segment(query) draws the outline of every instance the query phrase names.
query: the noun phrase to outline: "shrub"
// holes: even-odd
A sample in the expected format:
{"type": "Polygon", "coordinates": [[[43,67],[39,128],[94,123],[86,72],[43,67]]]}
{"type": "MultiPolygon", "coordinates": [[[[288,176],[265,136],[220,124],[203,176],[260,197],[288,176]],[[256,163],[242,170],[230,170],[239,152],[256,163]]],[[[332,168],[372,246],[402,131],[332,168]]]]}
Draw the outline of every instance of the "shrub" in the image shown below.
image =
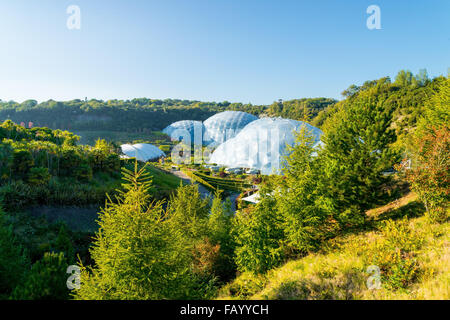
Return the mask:
{"type": "Polygon", "coordinates": [[[239,299],[244,299],[248,298],[262,290],[267,283],[267,279],[262,275],[255,275],[251,273],[243,273],[235,280],[221,289],[220,296],[231,296],[235,297],[239,299]]]}
{"type": "Polygon", "coordinates": [[[193,249],[193,272],[201,277],[207,277],[214,274],[214,267],[217,263],[219,256],[220,244],[213,245],[207,237],[203,241],[199,241],[194,244],[193,249]]]}
{"type": "Polygon", "coordinates": [[[29,205],[33,204],[34,194],[33,189],[29,186],[21,181],[13,181],[0,187],[0,199],[6,211],[9,212],[20,210],[29,205]]]}
{"type": "Polygon", "coordinates": [[[381,229],[382,237],[376,241],[370,246],[365,258],[367,266],[371,265],[375,265],[379,267],[381,272],[381,280],[382,286],[391,289],[397,289],[406,288],[414,282],[420,271],[420,267],[416,259],[416,255],[423,242],[423,238],[418,234],[413,233],[408,224],[407,218],[398,222],[390,220],[385,221],[381,229]]]}
{"type": "Polygon", "coordinates": [[[47,168],[39,167],[35,167],[30,169],[30,171],[28,175],[28,182],[29,184],[34,186],[47,184],[50,180],[51,176],[47,168]]]}
{"type": "Polygon", "coordinates": [[[420,200],[424,203],[428,216],[432,221],[443,222],[448,218],[448,213],[447,209],[450,198],[450,178],[449,174],[450,168],[450,157],[448,156],[450,152],[450,131],[448,127],[443,127],[439,129],[432,128],[432,131],[424,136],[420,136],[416,138],[417,152],[416,150],[417,162],[413,169],[406,171],[406,178],[410,183],[413,191],[417,193],[420,200]]]}

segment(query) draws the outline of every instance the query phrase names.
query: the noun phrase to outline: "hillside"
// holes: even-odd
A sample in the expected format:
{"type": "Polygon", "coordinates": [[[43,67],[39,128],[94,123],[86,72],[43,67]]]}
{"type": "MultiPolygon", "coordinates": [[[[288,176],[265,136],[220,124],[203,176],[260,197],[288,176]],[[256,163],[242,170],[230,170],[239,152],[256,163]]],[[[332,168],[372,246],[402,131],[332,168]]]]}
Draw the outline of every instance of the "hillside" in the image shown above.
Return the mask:
{"type": "MultiPolygon", "coordinates": [[[[314,138],[303,129],[298,130],[281,175],[253,176],[229,174],[221,167],[216,174],[198,164],[184,164],[178,167],[193,180],[217,192],[207,200],[197,184],[181,185],[180,177],[171,174],[175,164],[169,156],[158,164],[144,164],[120,157],[118,142],[133,140],[155,140],[161,149],[168,152],[174,143],[152,127],[156,120],[159,126],[171,119],[167,110],[205,108],[205,112],[213,112],[206,106],[184,106],[179,102],[161,107],[141,106],[99,101],[89,102],[88,108],[78,115],[72,103],[31,104],[26,108],[6,102],[2,108],[19,116],[31,115],[37,112],[48,120],[58,117],[65,121],[73,116],[82,119],[78,132],[85,132],[83,144],[72,132],[36,127],[35,123],[14,124],[10,119],[0,125],[0,299],[147,299],[151,300],[250,299],[449,299],[449,153],[450,147],[449,114],[450,80],[442,77],[431,79],[410,76],[403,82],[401,71],[393,83],[387,77],[344,90],[345,100],[337,102],[322,98],[279,102],[259,110],[261,116],[291,116],[317,123],[323,131],[321,148],[315,148],[314,138]],[[258,185],[258,203],[234,207],[231,201],[223,201],[230,193],[241,192],[254,184],[258,185]],[[72,293],[66,286],[66,269],[79,261],[81,287],[72,293]],[[161,116],[144,123],[152,114],[161,116]],[[90,115],[92,103],[99,107],[90,115]]],[[[222,104],[219,108],[233,108],[222,104]]]]}
{"type": "Polygon", "coordinates": [[[320,252],[308,255],[297,260],[293,260],[280,267],[261,275],[242,274],[235,280],[221,289],[220,299],[389,299],[450,299],[450,222],[439,224],[430,224],[422,215],[424,210],[416,201],[415,195],[410,194],[387,205],[367,212],[373,219],[373,226],[371,230],[354,234],[349,234],[330,241],[320,252]],[[368,289],[366,282],[371,275],[366,269],[372,265],[378,265],[381,270],[381,289],[368,289]],[[394,219],[385,225],[387,218],[394,219]],[[402,256],[397,258],[396,252],[402,256]],[[390,252],[390,247],[396,251],[390,252]]]}
{"type": "Polygon", "coordinates": [[[286,116],[300,120],[309,115],[312,120],[320,111],[337,102],[332,99],[320,98],[292,100],[281,103],[275,103],[271,106],[224,102],[205,102],[173,99],[159,100],[142,98],[130,100],[110,100],[106,101],[93,99],[89,100],[56,101],[50,100],[39,104],[34,100],[30,100],[19,103],[12,101],[6,102],[0,100],[0,121],[11,120],[18,124],[23,123],[24,126],[47,127],[54,129],[61,129],[79,132],[85,132],[87,137],[83,138],[82,142],[92,142],[91,136],[106,138],[115,138],[119,140],[147,139],[155,131],[160,131],[170,124],[180,120],[196,120],[203,121],[215,114],[226,110],[243,111],[257,115],[286,116]],[[121,132],[120,137],[115,133],[121,132]]]}

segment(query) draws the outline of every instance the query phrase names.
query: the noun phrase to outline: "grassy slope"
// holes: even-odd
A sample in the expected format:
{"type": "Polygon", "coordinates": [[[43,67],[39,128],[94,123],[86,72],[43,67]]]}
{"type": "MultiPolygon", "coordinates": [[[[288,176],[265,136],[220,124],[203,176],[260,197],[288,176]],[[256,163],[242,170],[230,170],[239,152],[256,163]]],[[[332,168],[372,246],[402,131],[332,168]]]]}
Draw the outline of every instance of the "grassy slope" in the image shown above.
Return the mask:
{"type": "Polygon", "coordinates": [[[161,196],[169,197],[179,186],[182,182],[182,180],[176,176],[170,173],[164,171],[158,168],[151,164],[150,163],[147,167],[152,177],[152,184],[155,188],[154,192],[154,196],[161,198],[161,196]]]}
{"type": "MultiPolygon", "coordinates": [[[[374,243],[385,240],[377,228],[372,231],[344,236],[333,240],[321,253],[311,254],[298,260],[291,261],[281,267],[270,271],[266,275],[256,276],[249,274],[242,274],[233,282],[222,288],[219,299],[397,299],[450,299],[450,223],[436,224],[429,224],[424,216],[408,219],[409,228],[412,233],[412,237],[423,240],[422,244],[416,252],[415,258],[418,263],[420,271],[415,280],[404,289],[389,289],[384,286],[378,290],[368,290],[366,283],[369,274],[365,273],[374,253],[374,243]]],[[[388,218],[399,218],[404,215],[416,216],[420,207],[411,194],[386,206],[368,212],[374,219],[375,226],[381,220],[388,218]]]]}
{"type": "Polygon", "coordinates": [[[79,144],[91,145],[95,145],[96,140],[100,138],[106,140],[110,142],[116,142],[117,144],[130,143],[133,141],[146,141],[150,142],[163,141],[166,143],[170,143],[170,139],[165,135],[160,132],[135,133],[131,132],[100,131],[99,131],[74,131],[75,134],[81,137],[79,144]]]}

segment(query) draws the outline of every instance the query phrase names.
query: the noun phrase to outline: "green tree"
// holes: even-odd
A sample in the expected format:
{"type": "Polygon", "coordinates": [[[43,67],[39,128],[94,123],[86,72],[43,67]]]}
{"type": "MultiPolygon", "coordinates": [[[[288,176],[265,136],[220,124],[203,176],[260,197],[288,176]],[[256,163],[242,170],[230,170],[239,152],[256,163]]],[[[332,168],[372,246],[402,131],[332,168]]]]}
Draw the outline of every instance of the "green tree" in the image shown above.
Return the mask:
{"type": "Polygon", "coordinates": [[[177,299],[190,297],[193,280],[190,276],[192,258],[190,252],[185,249],[189,246],[181,231],[171,227],[168,218],[163,209],[162,202],[150,202],[148,191],[151,185],[148,174],[145,167],[139,170],[136,163],[134,173],[124,168],[124,190],[113,203],[110,199],[100,214],[99,221],[100,228],[96,235],[91,252],[95,265],[91,268],[82,267],[81,288],[76,293],[75,298],[81,299],[177,299]]]}
{"type": "Polygon", "coordinates": [[[239,271],[243,272],[247,271],[255,273],[263,273],[279,265],[285,259],[284,249],[282,244],[285,237],[282,225],[282,217],[280,217],[276,209],[276,199],[273,193],[274,187],[269,184],[262,187],[259,192],[260,196],[260,202],[256,204],[254,208],[250,210],[245,210],[237,212],[234,221],[233,230],[236,246],[236,262],[239,271]]]}
{"type": "Polygon", "coordinates": [[[207,224],[208,228],[208,235],[210,242],[214,245],[220,245],[218,255],[213,267],[215,273],[219,278],[221,280],[226,281],[232,279],[236,271],[236,265],[234,259],[234,253],[235,245],[231,234],[232,230],[233,214],[230,201],[223,202],[221,198],[221,191],[217,191],[211,205],[211,212],[209,216],[207,224]]]}
{"type": "Polygon", "coordinates": [[[418,122],[418,128],[416,136],[420,138],[420,136],[424,134],[429,133],[435,129],[432,128],[440,128],[446,126],[448,127],[450,122],[450,78],[446,78],[448,79],[443,80],[437,91],[427,102],[425,111],[423,117],[420,118],[418,122]]]}
{"type": "Polygon", "coordinates": [[[208,218],[210,210],[209,198],[202,199],[201,195],[196,184],[192,184],[179,187],[174,195],[170,199],[168,206],[168,211],[170,218],[170,222],[171,226],[184,234],[184,237],[192,241],[198,240],[208,236],[207,227],[208,218]]]}
{"type": "Polygon", "coordinates": [[[395,84],[406,87],[411,85],[415,79],[413,74],[411,71],[407,70],[400,70],[396,76],[395,80],[395,84]]]}
{"type": "Polygon", "coordinates": [[[323,178],[323,172],[322,159],[317,157],[317,153],[314,147],[314,139],[308,132],[305,127],[297,135],[295,145],[288,149],[290,155],[286,159],[286,165],[283,171],[285,178],[280,186],[281,188],[278,194],[277,208],[281,217],[283,217],[283,227],[287,242],[287,244],[295,250],[304,253],[317,249],[324,239],[332,235],[333,226],[331,222],[333,213],[332,201],[326,197],[326,193],[321,182],[323,178]]]}
{"type": "Polygon", "coordinates": [[[73,246],[69,232],[65,224],[62,224],[59,230],[58,235],[55,241],[54,248],[57,252],[61,252],[65,255],[67,262],[71,264],[76,262],[75,261],[75,254],[73,246]]]}
{"type": "Polygon", "coordinates": [[[16,179],[25,179],[27,176],[31,168],[33,167],[34,163],[32,156],[29,150],[19,149],[15,149],[13,155],[13,167],[12,165],[13,177],[16,179]]]}
{"type": "Polygon", "coordinates": [[[325,125],[323,140],[326,146],[319,156],[323,158],[323,174],[327,185],[328,199],[333,199],[333,206],[340,213],[336,218],[343,224],[362,223],[365,217],[364,211],[384,201],[385,192],[382,186],[389,182],[391,178],[383,173],[391,168],[399,159],[398,154],[391,147],[397,138],[391,127],[393,109],[388,105],[384,105],[384,98],[375,99],[374,94],[379,88],[375,87],[361,93],[359,97],[353,100],[329,119],[325,125]]]}

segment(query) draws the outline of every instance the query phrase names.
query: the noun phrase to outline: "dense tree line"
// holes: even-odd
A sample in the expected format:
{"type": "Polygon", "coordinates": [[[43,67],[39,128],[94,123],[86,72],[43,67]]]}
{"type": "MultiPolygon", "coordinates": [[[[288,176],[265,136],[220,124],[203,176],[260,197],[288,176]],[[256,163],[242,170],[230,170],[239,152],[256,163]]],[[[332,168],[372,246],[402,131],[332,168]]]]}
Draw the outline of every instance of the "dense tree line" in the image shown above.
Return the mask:
{"type": "Polygon", "coordinates": [[[349,106],[362,95],[368,94],[377,99],[382,100],[384,105],[387,106],[393,110],[393,123],[396,134],[399,138],[399,142],[403,142],[405,136],[408,135],[408,131],[414,129],[419,118],[423,116],[425,111],[428,100],[435,94],[446,78],[442,76],[437,77],[433,79],[428,78],[425,69],[415,76],[409,71],[401,70],[392,82],[389,76],[376,80],[366,81],[361,86],[352,85],[341,93],[344,99],[333,105],[321,111],[310,123],[321,128],[326,120],[334,115],[336,112],[349,106]]]}
{"type": "Polygon", "coordinates": [[[55,129],[80,130],[93,130],[134,132],[157,131],[161,130],[166,126],[176,121],[189,119],[202,121],[216,113],[227,109],[234,110],[251,109],[251,106],[238,103],[208,103],[196,101],[180,100],[154,100],[150,99],[116,100],[103,101],[94,99],[89,101],[75,100],[63,102],[50,100],[39,104],[33,100],[26,101],[22,103],[10,102],[0,102],[0,119],[10,119],[17,123],[31,123],[35,126],[43,126],[55,129]]]}
{"type": "Polygon", "coordinates": [[[267,114],[271,116],[281,117],[290,119],[299,120],[303,120],[308,122],[316,118],[319,113],[320,112],[327,109],[328,107],[337,103],[338,101],[334,99],[328,98],[306,98],[302,99],[297,99],[286,101],[281,101],[275,102],[268,107],[267,114]]]}
{"type": "Polygon", "coordinates": [[[48,127],[54,129],[100,131],[141,132],[159,131],[174,122],[181,120],[196,120],[203,121],[215,114],[227,110],[242,111],[257,115],[281,116],[299,120],[314,118],[318,112],[335,103],[334,99],[319,98],[315,99],[306,99],[278,102],[270,106],[223,102],[219,103],[169,99],[165,100],[140,99],[126,100],[111,100],[107,101],[97,100],[82,101],[76,100],[61,102],[50,100],[39,104],[33,100],[29,100],[22,103],[0,101],[0,120],[9,119],[17,123],[22,123],[27,126],[48,127]]]}

